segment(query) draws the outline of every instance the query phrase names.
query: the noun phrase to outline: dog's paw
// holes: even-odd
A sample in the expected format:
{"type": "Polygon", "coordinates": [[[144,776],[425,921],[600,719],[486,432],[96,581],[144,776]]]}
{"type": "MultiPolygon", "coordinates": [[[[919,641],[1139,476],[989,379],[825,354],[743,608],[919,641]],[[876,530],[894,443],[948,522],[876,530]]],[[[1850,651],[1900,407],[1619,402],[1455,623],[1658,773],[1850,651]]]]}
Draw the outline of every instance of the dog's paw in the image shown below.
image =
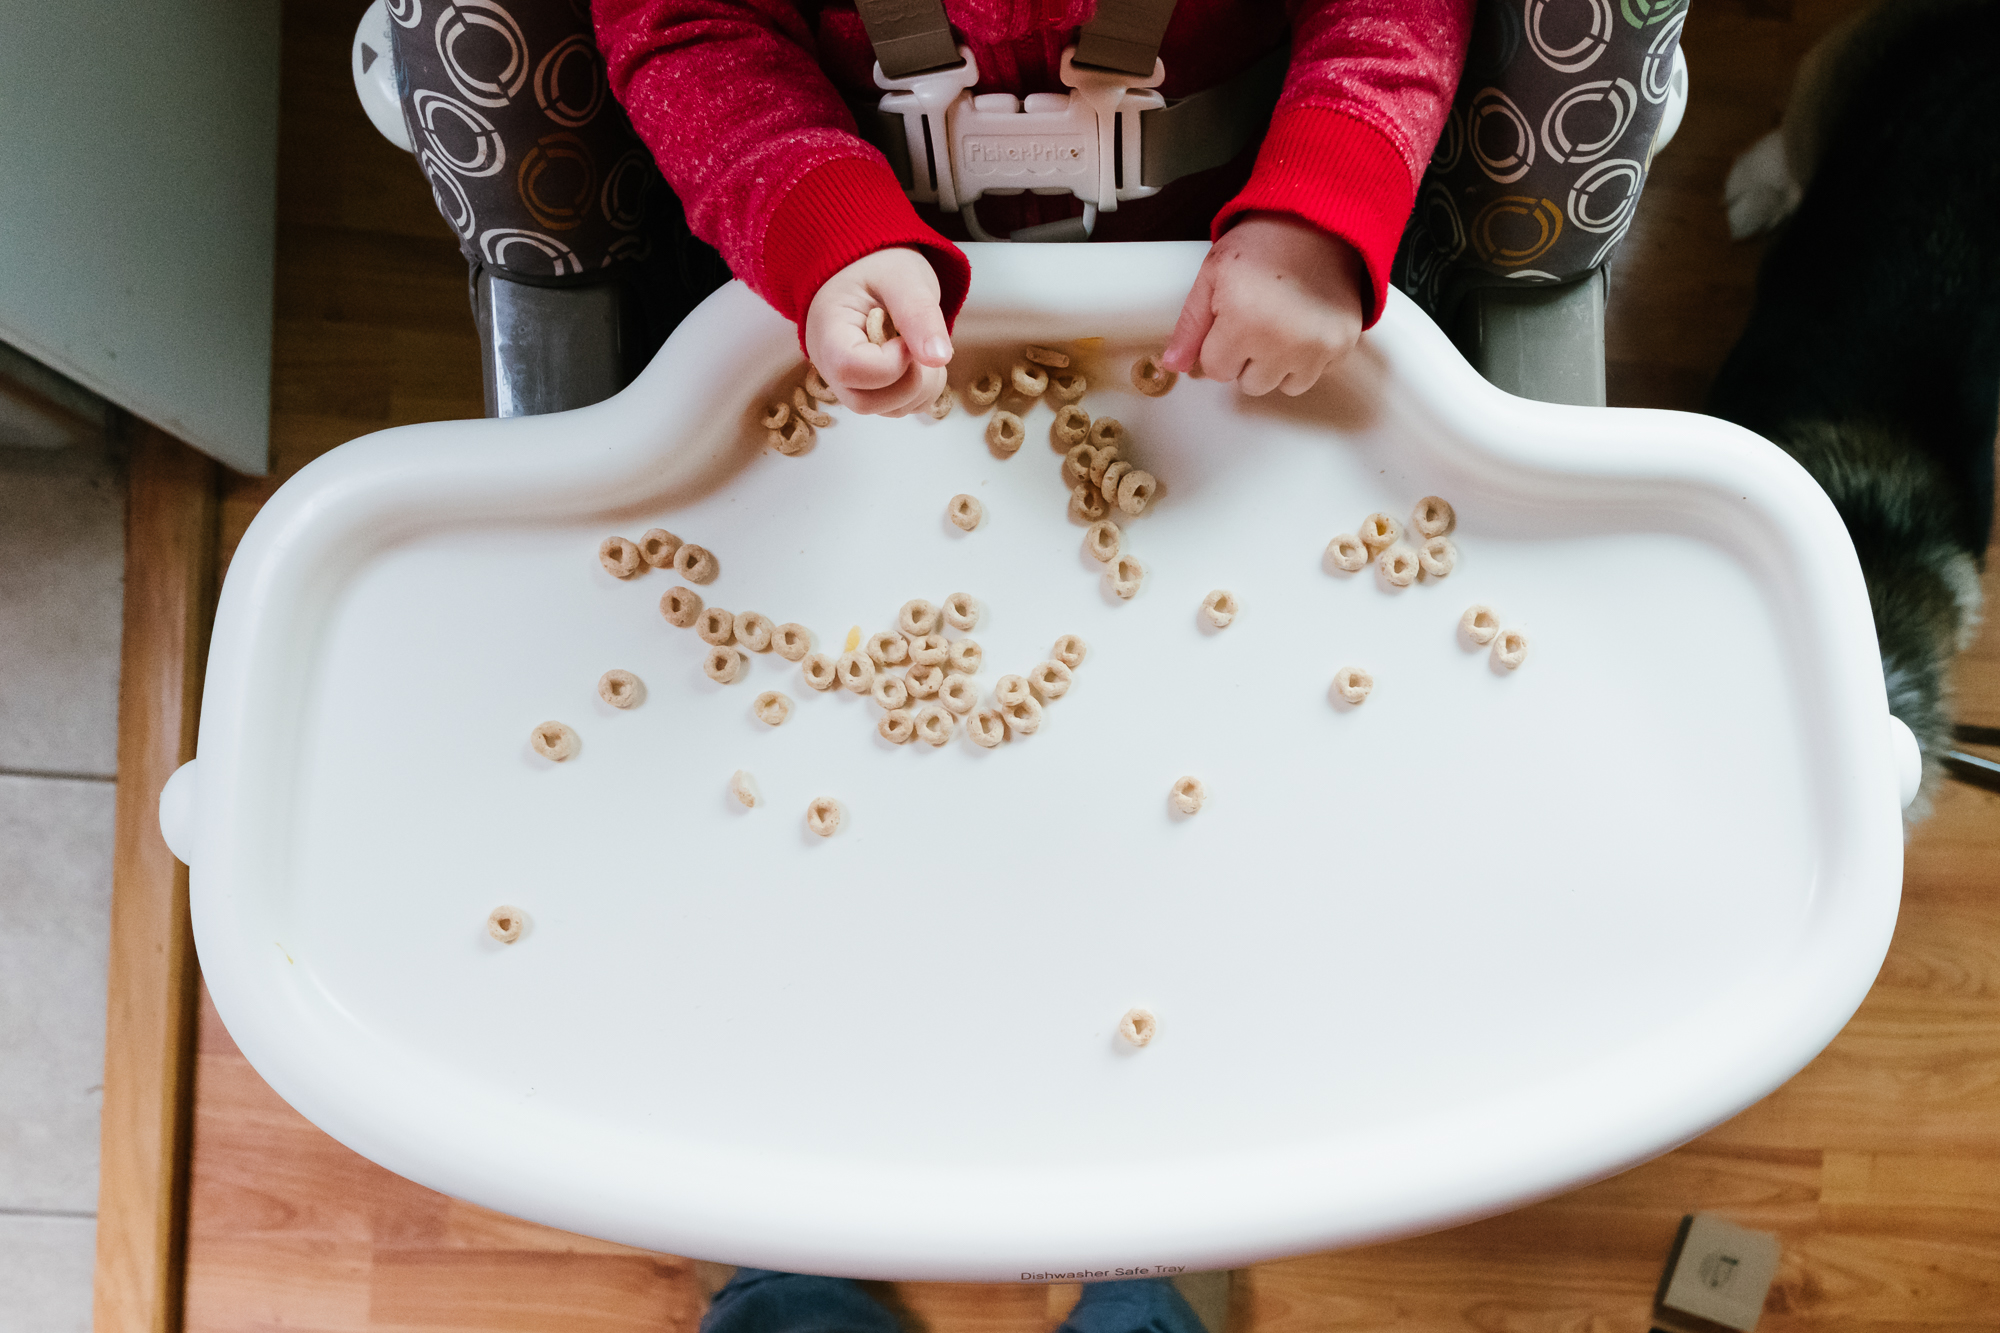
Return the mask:
{"type": "Polygon", "coordinates": [[[1781,131],[1773,130],[1736,158],[1725,182],[1725,201],[1732,239],[1740,240],[1771,230],[1792,213],[1802,194],[1787,165],[1781,131]]]}

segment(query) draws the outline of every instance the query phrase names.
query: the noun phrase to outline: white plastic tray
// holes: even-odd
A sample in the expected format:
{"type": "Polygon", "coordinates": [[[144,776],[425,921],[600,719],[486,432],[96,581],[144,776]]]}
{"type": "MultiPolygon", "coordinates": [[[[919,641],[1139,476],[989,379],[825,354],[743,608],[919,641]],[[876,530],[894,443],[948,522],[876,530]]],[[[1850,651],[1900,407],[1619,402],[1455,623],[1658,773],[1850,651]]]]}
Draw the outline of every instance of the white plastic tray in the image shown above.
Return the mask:
{"type": "Polygon", "coordinates": [[[1127,533],[1149,576],[1133,602],[1108,597],[1070,522],[1043,406],[1011,460],[985,448],[982,418],[837,421],[802,458],[769,453],[747,418],[799,365],[792,329],[739,286],[717,293],[622,396],[566,416],[402,427],[350,443],[305,469],[267,504],[234,557],[213,636],[198,757],[162,799],[168,841],[188,860],[205,978],[236,1042],[277,1092],[343,1143],[422,1184],[555,1226],[685,1255],[861,1276],[982,1280],[1225,1265],[1432,1228],[1507,1208],[1659,1154],[1766,1094],[1816,1054],[1860,1003],[1888,944],[1899,895],[1904,734],[1890,724],[1863,582],[1832,506],[1782,452],[1733,426],[1693,415],[1540,406],[1488,388],[1400,297],[1335,380],[1296,402],[1189,379],[1148,401],[1124,377],[1134,351],[1164,342],[1201,246],[977,247],[957,374],[995,365],[1024,339],[1109,338],[1086,408],[1121,418],[1165,494],[1127,533]],[[775,653],[727,688],[701,675],[702,642],[655,611],[672,576],[607,577],[596,544],[659,524],[718,553],[709,603],[806,623],[837,652],[849,626],[888,628],[904,600],[969,590],[985,603],[983,684],[1041,661],[1059,633],[1083,634],[1091,654],[1037,735],[991,750],[887,746],[865,698],[811,692],[775,653]],[[1322,566],[1327,539],[1434,492],[1457,504],[1458,571],[1400,592],[1322,566]],[[1510,676],[1456,637],[1460,611],[1479,600],[1532,634],[1528,663],[1510,676]],[[529,752],[530,726],[568,720],[583,751],[558,767],[529,752]],[[644,705],[617,713],[593,689],[611,666],[644,678],[644,705]],[[849,823],[831,840],[806,833],[804,805],[823,792],[844,802],[849,823]],[[1358,710],[1328,702],[1333,671],[1369,667],[1377,690],[1358,710]],[[1168,786],[1184,773],[1206,782],[1210,805],[1191,820],[1169,813],[1168,786]],[[1212,587],[1241,597],[1236,625],[1204,633],[1196,607],[1212,587]],[[1155,1010],[1161,1035],[1136,1052],[1114,1034],[1128,1006],[1155,1010]],[[506,902],[533,920],[514,946],[488,940],[483,919],[506,902]],[[749,717],[759,690],[784,688],[797,712],[775,731],[749,717]],[[954,492],[980,496],[988,521],[968,536],[943,517],[954,492]],[[767,804],[744,812],[724,792],[736,768],[755,773],[767,804]]]}

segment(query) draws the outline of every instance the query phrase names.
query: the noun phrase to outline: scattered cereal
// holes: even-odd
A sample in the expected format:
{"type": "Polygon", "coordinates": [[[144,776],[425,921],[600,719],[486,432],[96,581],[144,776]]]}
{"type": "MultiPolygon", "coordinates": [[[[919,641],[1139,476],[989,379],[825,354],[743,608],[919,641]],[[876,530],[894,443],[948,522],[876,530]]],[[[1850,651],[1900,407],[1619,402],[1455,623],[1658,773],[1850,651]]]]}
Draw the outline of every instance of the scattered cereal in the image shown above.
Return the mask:
{"type": "Polygon", "coordinates": [[[1491,642],[1499,634],[1500,626],[1496,611],[1484,605],[1476,604],[1466,610],[1460,621],[1460,628],[1472,642],[1482,646],[1491,642]]]}
{"type": "Polygon", "coordinates": [[[1000,710],[1011,732],[1022,735],[1033,734],[1039,727],[1042,720],[1042,705],[1031,697],[1017,702],[1001,705],[1000,710]]]}
{"type": "Polygon", "coordinates": [[[914,664],[922,666],[935,666],[944,663],[949,653],[950,643],[943,635],[933,632],[910,637],[910,659],[914,664]]]}
{"type": "Polygon", "coordinates": [[[869,343],[876,345],[882,345],[895,336],[896,332],[886,310],[881,307],[873,307],[868,312],[865,323],[865,330],[869,343]]]}
{"type": "Polygon", "coordinates": [[[972,404],[981,408],[990,406],[997,401],[1006,383],[997,372],[987,371],[978,376],[968,387],[966,391],[967,397],[972,404]]]}
{"type": "Polygon", "coordinates": [[[1069,506],[1069,516],[1072,521],[1089,523],[1103,518],[1107,511],[1106,503],[1095,486],[1087,482],[1074,486],[1069,506]]]}
{"type": "Polygon", "coordinates": [[[1214,590],[1203,599],[1202,612],[1212,625],[1218,629],[1227,627],[1232,623],[1239,609],[1239,604],[1234,594],[1225,590],[1214,590]]]}
{"type": "Polygon", "coordinates": [[[1073,670],[1081,665],[1087,653],[1087,644],[1078,635],[1066,634],[1056,639],[1052,652],[1052,658],[1073,670]]]}
{"type": "Polygon", "coordinates": [[[731,683],[738,678],[747,659],[733,647],[717,645],[709,650],[704,660],[704,671],[711,679],[724,684],[731,683]]]}
{"type": "Polygon", "coordinates": [[[1455,547],[1447,537],[1435,536],[1426,541],[1418,553],[1418,560],[1423,574],[1435,578],[1441,578],[1450,574],[1455,566],[1455,547]]]}
{"type": "Polygon", "coordinates": [[[1119,461],[1120,448],[1116,443],[1096,448],[1088,473],[1088,478],[1093,487],[1101,486],[1107,469],[1114,463],[1119,461]]]}
{"type": "Polygon", "coordinates": [[[918,637],[931,635],[936,629],[939,616],[936,608],[924,599],[911,599],[899,609],[898,626],[905,634],[918,637]]]}
{"type": "Polygon", "coordinates": [[[1121,555],[1106,573],[1112,590],[1120,599],[1129,600],[1138,593],[1144,574],[1143,566],[1130,555],[1121,555]]]}
{"type": "Polygon", "coordinates": [[[877,668],[884,668],[900,664],[908,659],[908,645],[902,635],[893,631],[883,631],[869,637],[866,641],[866,651],[877,668]]]}
{"type": "Polygon", "coordinates": [[[772,646],[779,655],[789,661],[797,662],[802,660],[811,649],[812,639],[810,631],[802,625],[792,621],[777,627],[773,634],[772,646]]]}
{"type": "Polygon", "coordinates": [[[1069,447],[1065,454],[1061,475],[1065,486],[1075,486],[1086,481],[1096,459],[1096,450],[1086,443],[1078,443],[1069,447]]]}
{"type": "Polygon", "coordinates": [[[492,938],[502,943],[514,943],[521,936],[525,923],[525,916],[519,909],[509,906],[494,908],[487,919],[487,931],[492,938]]]}
{"type": "Polygon", "coordinates": [[[885,713],[878,723],[878,733],[892,744],[903,745],[913,738],[915,730],[913,713],[906,708],[898,708],[885,713]]]}
{"type": "Polygon", "coordinates": [[[644,685],[637,676],[626,670],[614,669],[604,673],[597,684],[598,693],[607,704],[620,709],[629,709],[644,699],[644,685]]]}
{"type": "Polygon", "coordinates": [[[837,831],[843,819],[843,809],[835,799],[819,796],[809,803],[806,819],[809,829],[819,836],[828,837],[837,831]]]}
{"type": "Polygon", "coordinates": [[[1418,501],[1412,516],[1412,527],[1421,535],[1428,538],[1447,535],[1455,525],[1455,513],[1452,506],[1440,497],[1428,496],[1418,501]]]}
{"type": "Polygon", "coordinates": [[[1395,519],[1378,512],[1369,516],[1364,522],[1359,533],[1360,539],[1372,554],[1394,543],[1401,534],[1401,528],[1395,519]]]}
{"type": "Polygon", "coordinates": [[[1011,385],[1016,393],[1026,398],[1037,398],[1046,391],[1049,381],[1047,370],[1024,362],[1014,364],[1010,376],[1011,385]]]}
{"type": "Polygon", "coordinates": [[[1508,629],[1501,632],[1493,643],[1492,655],[1495,662],[1510,670],[1517,669],[1525,659],[1528,644],[1525,635],[1517,629],[1508,629]]]}
{"type": "Polygon", "coordinates": [[[976,641],[966,638],[952,642],[948,648],[946,661],[950,670],[970,676],[976,675],[983,660],[983,651],[976,641]]]}
{"type": "Polygon", "coordinates": [[[978,708],[967,720],[967,732],[970,739],[983,748],[994,748],[1004,739],[1006,730],[1004,718],[997,710],[990,708],[978,708]]]}
{"type": "Polygon", "coordinates": [[[986,440],[992,448],[1003,455],[1011,455],[1019,449],[1025,438],[1025,430],[1018,416],[1010,412],[1000,411],[995,413],[986,430],[986,440]]]}
{"type": "Polygon", "coordinates": [[[1159,396],[1171,389],[1177,379],[1177,374],[1162,368],[1153,356],[1145,356],[1134,363],[1131,372],[1132,383],[1139,392],[1148,396],[1159,396]]]}
{"type": "Polygon", "coordinates": [[[620,536],[613,536],[605,539],[601,544],[598,552],[600,561],[607,572],[620,579],[628,578],[638,572],[642,562],[640,550],[635,544],[620,536]]]}
{"type": "Polygon", "coordinates": [[[1143,1047],[1149,1044],[1156,1034],[1157,1026],[1155,1017],[1151,1012],[1142,1008],[1133,1008],[1123,1015],[1119,1024],[1119,1035],[1135,1047],[1143,1047]]]}
{"type": "Polygon", "coordinates": [[[752,612],[738,612],[734,619],[735,641],[751,652],[766,652],[772,648],[775,625],[764,614],[752,612]]]}
{"type": "Polygon", "coordinates": [[[1066,451],[1072,448],[1086,443],[1091,419],[1087,411],[1074,403],[1058,408],[1051,429],[1051,441],[1053,446],[1066,451]]]}
{"type": "Polygon", "coordinates": [[[942,613],[947,623],[957,630],[972,630],[976,625],[981,611],[978,602],[969,593],[959,592],[950,595],[943,604],[942,613]]]}
{"type": "Polygon", "coordinates": [[[1378,566],[1387,582],[1394,587],[1406,587],[1414,582],[1421,567],[1417,555],[1406,547],[1397,545],[1383,551],[1378,559],[1378,566]]]}
{"type": "Polygon", "coordinates": [[[556,762],[563,762],[573,757],[581,746],[577,734],[567,725],[557,721],[549,721],[538,725],[531,731],[530,744],[537,754],[556,762]]]}
{"type": "Polygon", "coordinates": [[[1336,568],[1344,572],[1357,572],[1369,563],[1370,555],[1366,546],[1356,535],[1342,534],[1334,538],[1327,547],[1326,559],[1336,568]]]}
{"type": "Polygon", "coordinates": [[[775,401],[768,406],[764,415],[760,420],[760,424],[767,430],[776,430],[786,424],[791,415],[791,408],[786,402],[775,401]]]}
{"type": "Polygon", "coordinates": [[[824,428],[833,424],[832,415],[813,407],[814,400],[810,398],[803,387],[796,387],[793,392],[793,407],[797,416],[815,428],[824,428]]]}
{"type": "Polygon", "coordinates": [[[955,720],[951,712],[939,704],[931,703],[917,709],[914,714],[916,738],[936,747],[941,746],[948,742],[954,730],[955,720]]]}
{"type": "Polygon", "coordinates": [[[1003,707],[1032,698],[1031,687],[1024,676],[1012,674],[1002,676],[995,684],[995,700],[1003,707]]]}
{"type": "Polygon", "coordinates": [[[950,389],[948,385],[931,404],[927,410],[932,419],[941,420],[950,415],[954,405],[954,400],[950,389]]]}
{"type": "Polygon", "coordinates": [[[1117,492],[1117,503],[1123,512],[1135,516],[1142,514],[1157,493],[1158,483],[1151,473],[1141,470],[1135,470],[1124,474],[1119,482],[1117,492]]]}
{"type": "Polygon", "coordinates": [[[1100,417],[1093,420],[1089,429],[1088,442],[1099,448],[1120,445],[1124,439],[1125,433],[1121,422],[1114,418],[1100,417]]]}
{"type": "Polygon", "coordinates": [[[1118,498],[1118,488],[1124,476],[1133,470],[1131,463],[1121,460],[1114,460],[1104,467],[1099,488],[1101,495],[1108,504],[1116,503],[1118,498]]]}
{"type": "Polygon", "coordinates": [[[969,675],[954,673],[946,676],[938,692],[938,700],[954,714],[967,714],[977,705],[977,691],[969,675]]]}
{"type": "Polygon", "coordinates": [[[935,697],[940,691],[946,674],[940,665],[919,665],[911,668],[905,673],[905,683],[912,697],[922,699],[935,697]]]}
{"type": "Polygon", "coordinates": [[[836,660],[832,655],[822,652],[811,652],[802,661],[802,673],[808,686],[814,690],[823,692],[832,689],[838,682],[836,660]]]}
{"type": "Polygon", "coordinates": [[[1045,702],[1060,698],[1067,693],[1073,681],[1073,676],[1069,667],[1060,661],[1051,660],[1040,664],[1028,673],[1027,679],[1035,695],[1045,702]]]}
{"type": "Polygon", "coordinates": [[[703,609],[703,602],[699,595],[687,588],[678,586],[668,590],[661,598],[660,609],[662,616],[671,624],[680,628],[688,628],[695,624],[703,609]]]}
{"type": "Polygon", "coordinates": [[[719,567],[715,558],[707,549],[692,543],[685,543],[676,550],[672,568],[691,583],[702,584],[710,582],[716,577],[719,567]]]}
{"type": "Polygon", "coordinates": [[[948,515],[951,522],[962,530],[969,532],[978,526],[983,517],[983,507],[977,499],[968,494],[960,494],[953,497],[948,507],[948,515]]]}
{"type": "Polygon", "coordinates": [[[645,563],[654,568],[667,568],[671,566],[674,555],[682,544],[681,539],[667,530],[655,528],[643,533],[639,543],[639,552],[645,563]]]}
{"type": "Polygon", "coordinates": [[[1064,369],[1070,366],[1071,362],[1069,355],[1056,349],[1035,345],[1029,345],[1024,350],[1024,358],[1029,362],[1054,369],[1064,369]]]}
{"type": "Polygon", "coordinates": [[[1172,804],[1182,814],[1193,815],[1199,812],[1205,800],[1205,788],[1199,780],[1191,776],[1184,776],[1173,785],[1171,793],[1172,804]]]}
{"type": "Polygon", "coordinates": [[[1335,675],[1334,684],[1339,696],[1349,704],[1359,705],[1369,696],[1373,686],[1372,674],[1362,669],[1351,667],[1343,667],[1335,675]]]}
{"type": "Polygon", "coordinates": [[[788,456],[796,456],[810,447],[815,440],[815,433],[811,424],[802,417],[795,417],[785,425],[768,432],[768,443],[779,453],[788,456]]]}
{"type": "Polygon", "coordinates": [[[1115,522],[1105,519],[1094,523],[1086,530],[1084,542],[1086,551],[1098,561],[1108,563],[1116,559],[1122,548],[1121,530],[1115,522]]]}
{"type": "Polygon", "coordinates": [[[846,637],[844,645],[844,651],[852,652],[859,648],[862,638],[860,627],[856,625],[850,628],[846,637]]]}
{"type": "Polygon", "coordinates": [[[859,694],[870,693],[876,673],[873,661],[864,651],[849,651],[842,654],[836,662],[836,674],[840,683],[850,691],[859,694]]]}
{"type": "Polygon", "coordinates": [[[787,720],[792,708],[792,701],[781,692],[768,690],[759,694],[753,702],[753,714],[761,721],[773,727],[780,725],[787,720]]]}
{"type": "Polygon", "coordinates": [[[746,770],[737,770],[730,779],[728,789],[740,804],[747,808],[753,808],[760,803],[761,797],[754,779],[746,770]]]}
{"type": "Polygon", "coordinates": [[[807,363],[804,383],[807,393],[815,399],[823,403],[835,403],[839,397],[812,363],[807,363]]]}
{"type": "Polygon", "coordinates": [[[909,700],[909,692],[903,678],[885,671],[877,674],[871,688],[871,696],[884,710],[894,711],[904,708],[909,700]]]}
{"type": "Polygon", "coordinates": [[[707,642],[717,645],[727,645],[733,643],[735,636],[735,616],[727,610],[717,607],[709,607],[701,612],[696,626],[698,635],[707,642]]]}
{"type": "Polygon", "coordinates": [[[1067,403],[1079,400],[1087,390],[1087,381],[1081,374],[1059,373],[1051,374],[1050,381],[1051,390],[1060,401],[1067,403]]]}

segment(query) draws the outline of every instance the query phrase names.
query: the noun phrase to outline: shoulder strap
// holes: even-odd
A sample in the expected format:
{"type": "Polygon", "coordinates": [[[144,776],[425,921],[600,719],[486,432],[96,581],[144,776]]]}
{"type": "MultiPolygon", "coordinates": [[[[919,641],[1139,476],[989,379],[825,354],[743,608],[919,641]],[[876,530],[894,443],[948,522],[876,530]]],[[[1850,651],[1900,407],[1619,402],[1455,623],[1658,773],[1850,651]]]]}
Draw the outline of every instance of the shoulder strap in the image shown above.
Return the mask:
{"type": "Polygon", "coordinates": [[[1175,0],[1099,0],[1094,18],[1081,29],[1075,59],[1078,64],[1113,70],[1143,78],[1152,75],[1158,51],[1175,6],[1175,0]]]}
{"type": "MultiPolygon", "coordinates": [[[[941,0],[854,0],[882,71],[890,78],[900,78],[958,63],[959,56],[941,0]]],[[[1098,0],[1096,15],[1080,31],[1076,62],[1142,77],[1150,76],[1176,0],[1098,0]]]]}

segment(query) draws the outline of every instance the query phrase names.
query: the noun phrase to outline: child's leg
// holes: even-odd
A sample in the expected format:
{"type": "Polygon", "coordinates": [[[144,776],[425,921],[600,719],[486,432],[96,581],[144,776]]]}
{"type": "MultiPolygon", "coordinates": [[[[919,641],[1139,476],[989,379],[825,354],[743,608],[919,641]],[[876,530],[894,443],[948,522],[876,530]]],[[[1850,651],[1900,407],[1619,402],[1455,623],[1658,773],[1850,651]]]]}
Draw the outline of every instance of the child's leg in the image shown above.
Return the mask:
{"type": "Polygon", "coordinates": [[[894,1318],[850,1280],[810,1276],[744,1267],[714,1296],[700,1326],[700,1333],[899,1333],[894,1318]]]}
{"type": "Polygon", "coordinates": [[[1085,1284],[1079,1303],[1055,1333],[1205,1333],[1203,1323],[1186,1300],[1166,1278],[1085,1284]]]}

